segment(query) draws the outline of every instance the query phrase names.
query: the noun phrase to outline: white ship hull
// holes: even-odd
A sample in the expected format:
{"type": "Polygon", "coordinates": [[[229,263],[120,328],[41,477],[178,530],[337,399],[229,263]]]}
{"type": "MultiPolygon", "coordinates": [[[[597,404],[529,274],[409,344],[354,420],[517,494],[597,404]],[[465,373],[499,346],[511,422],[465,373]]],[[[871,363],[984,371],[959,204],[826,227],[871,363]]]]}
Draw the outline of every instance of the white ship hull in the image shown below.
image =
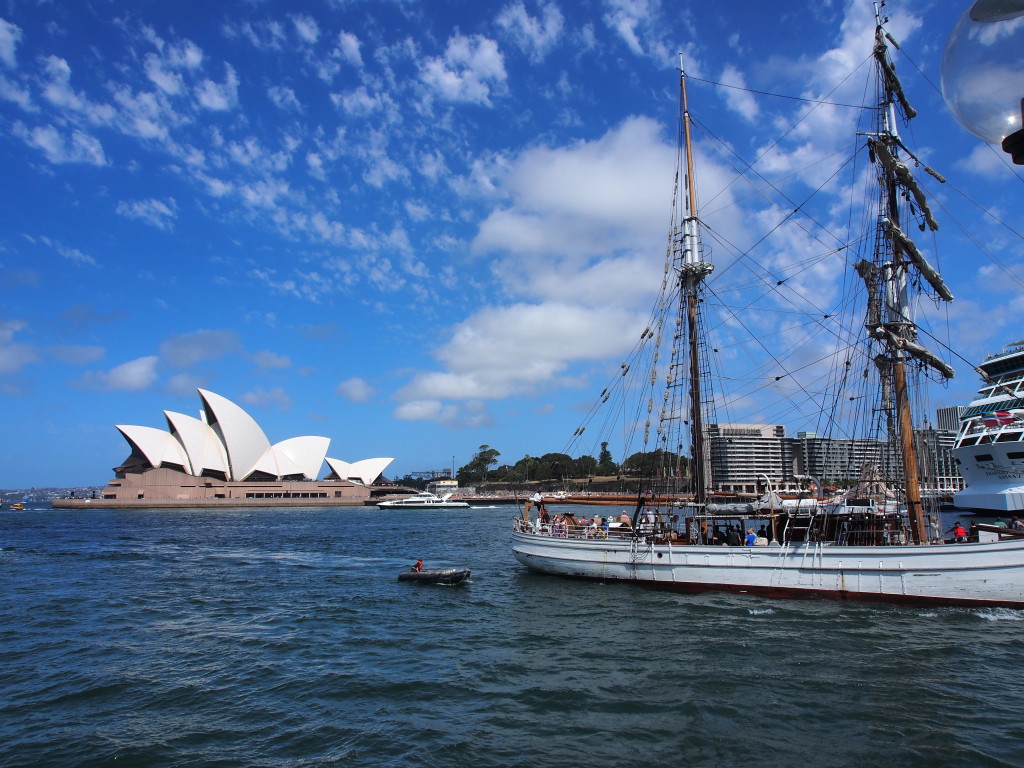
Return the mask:
{"type": "Polygon", "coordinates": [[[953,501],[957,508],[1001,515],[1024,512],[1024,396],[1024,340],[1008,344],[1002,352],[991,356],[981,363],[978,368],[985,383],[978,395],[962,413],[960,427],[952,453],[958,469],[967,487],[953,495],[953,501]]]}
{"type": "Polygon", "coordinates": [[[1005,442],[970,446],[953,449],[953,455],[959,461],[958,468],[967,485],[965,489],[954,494],[953,501],[955,506],[960,509],[1006,514],[1024,513],[1024,459],[1008,457],[1010,453],[1022,454],[1024,446],[1021,442],[1005,442]],[[978,455],[991,457],[990,461],[978,460],[978,455]]]}
{"type": "Polygon", "coordinates": [[[824,597],[889,603],[1003,606],[1024,607],[1024,538],[974,543],[872,547],[841,546],[814,542],[765,547],[652,544],[630,538],[618,539],[557,538],[545,534],[517,531],[513,532],[513,554],[523,565],[538,572],[579,578],[628,581],[681,592],[726,591],[774,597],[824,597]]]}

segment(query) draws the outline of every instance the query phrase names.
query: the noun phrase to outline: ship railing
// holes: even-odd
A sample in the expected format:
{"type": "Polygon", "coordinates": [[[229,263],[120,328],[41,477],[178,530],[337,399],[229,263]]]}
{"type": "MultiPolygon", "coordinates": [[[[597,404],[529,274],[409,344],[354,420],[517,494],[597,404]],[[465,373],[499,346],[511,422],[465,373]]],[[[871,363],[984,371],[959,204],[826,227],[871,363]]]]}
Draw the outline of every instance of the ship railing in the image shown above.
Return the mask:
{"type": "Polygon", "coordinates": [[[1024,428],[1024,422],[1018,421],[996,427],[994,426],[985,426],[980,419],[977,422],[962,430],[958,436],[958,440],[968,437],[985,434],[993,438],[987,442],[1001,442],[1005,441],[1004,433],[1013,432],[1018,433],[1016,439],[1021,439],[1024,435],[1021,428],[1024,428]]]}
{"type": "MultiPolygon", "coordinates": [[[[568,525],[555,523],[543,524],[535,520],[526,521],[521,518],[514,518],[514,530],[518,532],[535,534],[555,538],[592,539],[596,540],[633,538],[635,534],[631,526],[623,523],[612,523],[607,526],[577,525],[568,525]]],[[[657,532],[656,527],[649,524],[642,524],[637,531],[641,536],[653,535],[657,532]]]]}

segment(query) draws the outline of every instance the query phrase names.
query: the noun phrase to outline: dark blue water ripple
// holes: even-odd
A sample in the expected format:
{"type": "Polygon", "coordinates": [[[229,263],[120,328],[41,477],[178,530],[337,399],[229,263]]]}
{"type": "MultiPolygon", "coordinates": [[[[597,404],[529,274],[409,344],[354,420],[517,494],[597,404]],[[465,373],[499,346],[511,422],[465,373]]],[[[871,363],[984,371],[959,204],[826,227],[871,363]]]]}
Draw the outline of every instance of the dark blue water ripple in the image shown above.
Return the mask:
{"type": "Polygon", "coordinates": [[[772,601],[733,595],[681,596],[618,585],[569,581],[530,574],[513,561],[509,548],[511,509],[384,513],[360,508],[340,510],[51,511],[0,515],[0,766],[553,766],[913,766],[1023,766],[1024,696],[1017,681],[1024,654],[1024,613],[1002,610],[921,610],[824,602],[772,601]],[[451,588],[396,583],[395,575],[419,556],[435,567],[471,566],[472,582],[451,588]]]}

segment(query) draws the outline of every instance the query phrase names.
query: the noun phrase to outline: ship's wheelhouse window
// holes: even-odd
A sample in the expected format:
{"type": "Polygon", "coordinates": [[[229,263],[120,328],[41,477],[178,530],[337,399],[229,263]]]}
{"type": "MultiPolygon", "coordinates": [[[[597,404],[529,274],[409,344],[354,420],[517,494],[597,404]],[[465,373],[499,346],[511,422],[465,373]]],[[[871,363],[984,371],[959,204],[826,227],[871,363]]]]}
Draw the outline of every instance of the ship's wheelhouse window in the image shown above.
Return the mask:
{"type": "Polygon", "coordinates": [[[975,456],[975,460],[978,462],[985,462],[992,461],[993,459],[992,455],[988,454],[980,454],[975,456]]]}
{"type": "Polygon", "coordinates": [[[1024,452],[1016,451],[1012,452],[1008,452],[1007,457],[1010,459],[1018,459],[1016,460],[1024,459],[1024,452]]]}

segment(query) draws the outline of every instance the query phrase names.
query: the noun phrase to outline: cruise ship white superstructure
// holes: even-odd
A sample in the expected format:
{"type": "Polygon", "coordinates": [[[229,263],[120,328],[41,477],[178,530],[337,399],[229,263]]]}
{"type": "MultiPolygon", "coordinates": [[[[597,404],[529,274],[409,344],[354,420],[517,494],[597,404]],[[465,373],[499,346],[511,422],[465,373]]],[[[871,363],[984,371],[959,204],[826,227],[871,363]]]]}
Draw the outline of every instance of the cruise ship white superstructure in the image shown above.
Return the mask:
{"type": "Polygon", "coordinates": [[[961,423],[953,451],[954,458],[967,487],[954,495],[954,505],[961,509],[998,514],[1024,512],[1024,339],[1011,344],[979,365],[985,384],[961,416],[961,423]]]}

